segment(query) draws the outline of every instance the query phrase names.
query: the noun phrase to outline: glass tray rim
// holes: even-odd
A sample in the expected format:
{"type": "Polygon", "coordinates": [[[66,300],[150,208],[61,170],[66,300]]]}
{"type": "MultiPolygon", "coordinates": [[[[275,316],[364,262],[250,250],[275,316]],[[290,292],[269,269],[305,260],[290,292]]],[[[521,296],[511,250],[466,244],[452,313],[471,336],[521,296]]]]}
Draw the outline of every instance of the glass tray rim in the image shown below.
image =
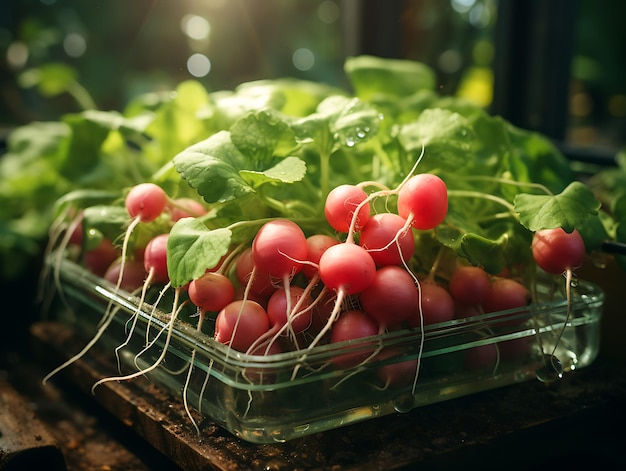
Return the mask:
{"type": "MultiPolygon", "coordinates": [[[[399,347],[409,342],[422,339],[422,329],[418,327],[401,329],[374,336],[340,342],[333,344],[320,344],[309,350],[305,349],[260,355],[249,354],[231,349],[227,346],[218,342],[205,333],[197,331],[196,327],[177,320],[172,336],[182,344],[210,356],[212,360],[222,362],[231,366],[270,368],[278,368],[282,366],[293,366],[294,361],[299,361],[305,351],[308,361],[321,360],[331,358],[340,351],[341,355],[371,349],[372,342],[379,342],[386,347],[399,347]]],[[[94,294],[104,300],[116,304],[129,313],[138,313],[144,323],[151,322],[160,327],[167,325],[169,315],[160,308],[145,302],[138,311],[139,297],[122,290],[116,290],[114,285],[67,258],[57,259],[51,257],[46,261],[50,267],[54,263],[57,270],[54,279],[63,283],[68,283],[78,289],[94,294]]],[[[491,313],[456,319],[423,327],[423,341],[471,331],[480,328],[492,328],[518,320],[522,326],[523,321],[566,311],[567,303],[564,298],[549,302],[540,304],[531,304],[520,309],[512,309],[491,313]]],[[[598,285],[585,281],[579,281],[576,289],[582,293],[572,298],[570,309],[572,314],[582,308],[601,307],[604,301],[604,293],[598,285]]],[[[502,341],[521,332],[511,329],[498,336],[484,339],[474,343],[477,345],[502,341]]],[[[588,323],[591,319],[581,319],[572,315],[567,324],[588,323]]],[[[538,328],[543,331],[563,326],[563,321],[555,324],[549,323],[538,328]]],[[[601,309],[594,312],[594,316],[601,316],[601,309]]]]}

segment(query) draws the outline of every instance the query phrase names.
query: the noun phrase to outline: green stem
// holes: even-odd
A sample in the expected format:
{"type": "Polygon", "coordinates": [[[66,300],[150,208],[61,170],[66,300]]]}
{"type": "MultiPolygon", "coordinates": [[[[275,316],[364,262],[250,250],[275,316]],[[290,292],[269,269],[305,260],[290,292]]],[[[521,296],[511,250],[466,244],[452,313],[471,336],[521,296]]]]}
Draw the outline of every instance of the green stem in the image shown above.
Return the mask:
{"type": "Polygon", "coordinates": [[[479,198],[489,200],[499,204],[507,208],[512,214],[516,214],[515,210],[513,205],[504,199],[493,195],[476,191],[462,190],[448,190],[448,196],[451,197],[479,198]]]}
{"type": "Polygon", "coordinates": [[[91,96],[85,88],[77,82],[72,82],[67,89],[67,91],[76,101],[83,110],[92,110],[97,109],[97,107],[91,96]]]}
{"type": "Polygon", "coordinates": [[[540,190],[548,195],[554,195],[547,187],[543,185],[538,183],[528,182],[520,182],[511,180],[504,178],[476,175],[478,176],[464,176],[463,179],[468,180],[475,180],[486,181],[504,184],[521,187],[535,188],[540,190]]]}
{"type": "Polygon", "coordinates": [[[330,169],[330,159],[331,151],[321,151],[320,154],[320,181],[321,197],[321,201],[325,201],[327,196],[330,191],[330,183],[329,179],[330,169]]]}

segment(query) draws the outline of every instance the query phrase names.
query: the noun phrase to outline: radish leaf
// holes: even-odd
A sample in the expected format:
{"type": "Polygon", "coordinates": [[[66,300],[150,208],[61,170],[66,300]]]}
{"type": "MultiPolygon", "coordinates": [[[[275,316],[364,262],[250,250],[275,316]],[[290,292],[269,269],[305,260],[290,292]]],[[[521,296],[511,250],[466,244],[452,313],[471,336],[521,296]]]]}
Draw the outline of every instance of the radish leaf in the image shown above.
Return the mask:
{"type": "Polygon", "coordinates": [[[576,181],[569,184],[559,195],[542,195],[520,194],[516,195],[514,202],[515,209],[519,215],[520,223],[525,227],[534,232],[538,230],[561,227],[567,232],[572,232],[575,228],[583,226],[590,217],[597,217],[600,206],[593,193],[585,184],[576,181]]]}
{"type": "Polygon", "coordinates": [[[207,270],[216,267],[220,260],[229,250],[232,232],[226,228],[221,228],[209,230],[201,220],[193,218],[182,218],[172,228],[168,239],[167,250],[167,260],[168,272],[172,286],[177,287],[183,286],[192,280],[201,277],[207,270]]]}

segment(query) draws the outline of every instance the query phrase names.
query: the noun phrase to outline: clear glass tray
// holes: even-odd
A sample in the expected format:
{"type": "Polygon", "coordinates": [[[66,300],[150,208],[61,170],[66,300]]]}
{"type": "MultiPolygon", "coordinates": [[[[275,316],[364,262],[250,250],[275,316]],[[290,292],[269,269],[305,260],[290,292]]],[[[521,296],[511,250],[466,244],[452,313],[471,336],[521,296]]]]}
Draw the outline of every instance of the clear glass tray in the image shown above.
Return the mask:
{"type": "MultiPolygon", "coordinates": [[[[600,323],[604,294],[597,286],[581,281],[576,285],[567,323],[567,302],[545,286],[539,284],[537,296],[541,303],[521,309],[460,319],[425,327],[423,337],[420,329],[404,329],[369,338],[315,347],[305,355],[300,351],[261,356],[238,353],[211,338],[211,319],[205,320],[203,333],[196,330],[193,312],[182,312],[174,324],[168,349],[162,362],[147,375],[154,383],[180,397],[183,391],[190,407],[211,418],[230,432],[250,442],[265,443],[286,440],[474,393],[527,380],[551,381],[559,378],[555,370],[569,371],[589,365],[596,357],[599,349],[600,323]],[[333,360],[349,353],[362,354],[371,358],[356,367],[345,368],[333,360]],[[190,361],[194,365],[189,375],[190,361]]],[[[169,315],[145,302],[139,310],[138,297],[114,289],[112,285],[67,259],[57,266],[57,298],[62,301],[54,311],[56,319],[70,325],[88,341],[97,330],[109,303],[113,309],[113,319],[95,347],[119,359],[120,371],[111,371],[111,376],[132,373],[159,360],[167,334],[158,332],[168,325],[169,315]]]]}

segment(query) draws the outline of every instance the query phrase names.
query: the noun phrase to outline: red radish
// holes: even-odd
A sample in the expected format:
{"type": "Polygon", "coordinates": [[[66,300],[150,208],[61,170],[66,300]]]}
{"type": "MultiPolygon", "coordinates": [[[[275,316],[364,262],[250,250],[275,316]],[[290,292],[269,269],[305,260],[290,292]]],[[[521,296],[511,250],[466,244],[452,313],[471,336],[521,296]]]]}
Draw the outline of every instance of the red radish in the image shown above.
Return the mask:
{"type": "Polygon", "coordinates": [[[370,285],[359,294],[362,309],[376,320],[382,333],[387,327],[405,322],[415,312],[418,302],[418,292],[412,276],[403,268],[393,265],[380,268],[377,272],[374,279],[370,285]]]}
{"type": "Polygon", "coordinates": [[[167,243],[169,235],[166,233],[157,235],[148,242],[144,250],[144,266],[149,278],[149,283],[167,283],[169,279],[167,263],[167,243]]]}
{"type": "Polygon", "coordinates": [[[166,206],[168,199],[166,194],[162,188],[155,184],[151,183],[142,183],[133,187],[126,196],[125,205],[129,214],[133,219],[137,218],[142,222],[150,222],[155,220],[163,211],[166,206]]]}
{"type": "Polygon", "coordinates": [[[250,295],[258,298],[267,300],[276,290],[271,276],[267,272],[263,272],[254,266],[254,261],[252,257],[252,248],[248,248],[240,254],[235,263],[235,268],[237,279],[242,286],[247,288],[250,295]]]}
{"type": "Polygon", "coordinates": [[[490,313],[527,306],[531,301],[530,293],[526,287],[521,283],[515,280],[507,278],[496,278],[491,285],[491,289],[481,303],[484,313],[490,313]]]}
{"type": "Polygon", "coordinates": [[[491,283],[488,274],[480,267],[468,265],[466,266],[462,265],[457,267],[450,277],[448,284],[448,289],[450,293],[455,300],[467,305],[475,305],[480,304],[489,292],[491,283]]]}
{"type": "Polygon", "coordinates": [[[257,339],[268,331],[270,327],[269,319],[264,308],[254,301],[244,300],[231,302],[220,311],[216,319],[215,330],[215,340],[236,350],[242,352],[246,352],[249,348],[257,339]]]}
{"type": "Polygon", "coordinates": [[[498,348],[495,344],[491,343],[490,344],[478,345],[465,350],[464,363],[465,367],[469,370],[474,370],[495,369],[499,362],[499,355],[498,348]]]}
{"type": "Polygon", "coordinates": [[[534,235],[531,246],[533,257],[537,264],[545,271],[551,274],[561,274],[579,267],[583,264],[586,253],[584,241],[577,230],[567,233],[561,228],[555,228],[537,231],[534,235]]]}
{"type": "Polygon", "coordinates": [[[208,212],[201,203],[191,198],[178,198],[170,202],[171,220],[174,222],[186,217],[198,217],[206,214],[208,212]]]}
{"type": "MultiPolygon", "coordinates": [[[[168,198],[163,189],[153,183],[143,183],[135,186],[128,193],[125,199],[125,208],[132,219],[126,230],[122,244],[121,257],[116,284],[116,289],[120,288],[125,277],[124,272],[127,259],[128,242],[133,231],[140,223],[152,222],[162,213],[167,203],[168,198]]],[[[103,318],[95,335],[80,352],[52,371],[44,379],[44,384],[51,376],[83,356],[97,341],[107,329],[115,315],[112,302],[108,303],[103,318]]],[[[122,378],[127,379],[143,374],[155,368],[164,359],[178,309],[179,291],[177,289],[166,342],[161,355],[153,365],[135,374],[122,377],[114,377],[99,381],[94,384],[93,388],[105,381],[114,380],[122,378]]],[[[150,269],[146,269],[149,273],[143,285],[140,306],[143,302],[147,287],[151,282],[156,270],[162,268],[156,265],[157,258],[155,253],[155,268],[150,264],[150,269]]],[[[163,274],[160,270],[158,275],[163,274]]],[[[88,260],[91,255],[87,255],[88,260]]],[[[110,261],[107,266],[113,262],[110,261]]],[[[135,315],[135,319],[139,316],[135,315]]]]}
{"type": "MultiPolygon", "coordinates": [[[[344,301],[347,296],[361,292],[371,284],[376,274],[376,267],[372,258],[366,250],[354,243],[346,242],[329,247],[321,256],[319,264],[319,275],[327,290],[333,290],[337,294],[332,312],[330,314],[326,323],[309,345],[307,351],[311,350],[323,337],[333,325],[339,316],[344,301]]],[[[294,368],[292,378],[296,375],[299,365],[294,368]]],[[[302,362],[306,357],[306,352],[301,359],[302,362]]]]}
{"type": "Polygon", "coordinates": [[[420,286],[420,296],[419,306],[414,310],[412,315],[408,318],[408,322],[411,327],[415,327],[449,321],[453,319],[455,310],[454,302],[451,296],[447,290],[441,286],[433,282],[422,282],[420,286]]]}
{"type": "MultiPolygon", "coordinates": [[[[395,361],[380,367],[376,370],[377,377],[384,383],[384,388],[398,386],[405,386],[413,382],[417,374],[418,365],[419,365],[418,359],[408,359],[410,360],[399,361],[395,361]]],[[[379,353],[376,357],[377,361],[388,359],[401,354],[401,352],[387,349],[379,353]]]]}
{"type": "Polygon", "coordinates": [[[285,219],[277,219],[266,223],[259,229],[252,243],[252,255],[254,264],[258,269],[284,281],[286,277],[291,277],[302,269],[302,262],[306,260],[308,251],[305,235],[300,227],[292,221],[285,219]]]}
{"type": "Polygon", "coordinates": [[[106,238],[103,238],[96,248],[85,252],[83,256],[83,263],[88,270],[98,276],[103,276],[111,264],[120,257],[121,253],[120,249],[115,246],[112,241],[106,238]]]}
{"type": "Polygon", "coordinates": [[[419,230],[427,230],[432,229],[441,223],[445,218],[448,208],[448,197],[446,185],[441,178],[433,174],[424,173],[415,175],[408,179],[398,191],[398,214],[411,223],[413,227],[419,230]]]}
{"type": "Polygon", "coordinates": [[[302,270],[303,274],[309,279],[318,274],[318,266],[320,258],[327,248],[340,243],[336,238],[323,234],[315,234],[307,238],[307,254],[308,252],[307,261],[311,263],[303,265],[302,270]]]}
{"type": "MultiPolygon", "coordinates": [[[[124,262],[124,270],[121,282],[119,288],[131,293],[142,287],[147,275],[142,261],[139,260],[132,259],[124,262]]],[[[103,278],[113,284],[117,282],[122,265],[122,259],[118,259],[112,263],[103,276],[103,278]]]]}
{"type": "Polygon", "coordinates": [[[319,264],[319,272],[321,280],[329,289],[348,294],[354,294],[362,291],[370,285],[374,278],[376,273],[376,268],[374,260],[368,252],[358,245],[350,243],[343,243],[329,247],[322,255],[319,264]]]}
{"type": "MultiPolygon", "coordinates": [[[[331,342],[334,343],[377,335],[379,331],[379,327],[375,319],[364,312],[357,310],[351,310],[341,314],[333,326],[331,332],[331,342]]],[[[333,357],[333,363],[343,368],[355,366],[368,359],[375,351],[375,349],[371,350],[367,349],[364,351],[345,354],[340,354],[333,357]]],[[[371,343],[374,347],[375,342],[371,343]]]]}
{"type": "Polygon", "coordinates": [[[376,264],[380,267],[388,265],[401,265],[409,261],[413,254],[415,247],[415,241],[412,233],[409,227],[405,227],[406,223],[405,219],[394,213],[381,213],[372,216],[364,227],[362,228],[359,239],[359,244],[369,252],[376,264]]]}
{"type": "Polygon", "coordinates": [[[303,288],[296,286],[289,286],[291,307],[288,303],[288,298],[285,290],[278,290],[269,299],[267,308],[267,312],[271,325],[281,327],[289,323],[291,331],[297,334],[302,332],[310,326],[312,317],[312,311],[309,307],[313,301],[303,288]],[[297,305],[297,309],[288,310],[289,308],[297,305]]]}
{"type": "Polygon", "coordinates": [[[560,362],[554,355],[571,315],[571,290],[573,271],[582,265],[586,254],[586,249],[584,241],[576,229],[569,233],[565,232],[562,228],[554,228],[535,232],[531,246],[532,253],[537,265],[547,272],[553,274],[565,274],[565,286],[567,302],[567,309],[566,318],[550,356],[544,353],[544,358],[549,358],[544,367],[550,370],[540,375],[547,378],[553,376],[560,377],[562,373],[560,362]]]}
{"type": "Polygon", "coordinates": [[[191,301],[197,307],[206,312],[218,312],[228,304],[233,301],[235,292],[234,287],[230,279],[221,273],[208,272],[199,278],[191,281],[188,288],[188,294],[191,301]]]}
{"type": "Polygon", "coordinates": [[[370,216],[370,207],[368,202],[361,205],[368,197],[366,193],[359,187],[352,185],[345,184],[334,188],[327,196],[324,209],[326,219],[330,225],[332,227],[339,232],[348,233],[354,220],[353,231],[358,232],[367,222],[370,216]],[[359,206],[358,213],[354,214],[359,206]]]}

